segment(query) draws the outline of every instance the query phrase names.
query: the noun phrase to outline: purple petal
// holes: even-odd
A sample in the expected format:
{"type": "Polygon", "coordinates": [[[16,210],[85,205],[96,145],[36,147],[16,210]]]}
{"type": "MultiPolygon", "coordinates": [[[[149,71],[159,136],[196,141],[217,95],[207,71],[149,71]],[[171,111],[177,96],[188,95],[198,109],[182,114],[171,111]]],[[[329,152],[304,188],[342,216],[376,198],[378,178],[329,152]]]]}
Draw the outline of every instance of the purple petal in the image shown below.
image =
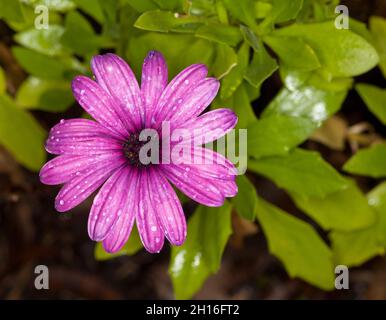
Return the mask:
{"type": "Polygon", "coordinates": [[[123,137],[126,137],[128,133],[132,131],[133,129],[124,124],[122,119],[124,119],[119,112],[120,108],[114,98],[112,97],[94,81],[84,76],[76,76],[72,82],[72,89],[74,97],[87,113],[88,113],[96,120],[105,127],[118,134],[123,137]]]}
{"type": "Polygon", "coordinates": [[[130,225],[130,231],[134,221],[133,204],[132,198],[136,189],[129,185],[131,184],[132,169],[129,167],[124,167],[124,168],[117,170],[104,184],[94,199],[90,213],[88,223],[88,232],[91,239],[95,241],[100,241],[104,239],[120,215],[127,215],[131,216],[132,223],[130,225]]]}
{"type": "Polygon", "coordinates": [[[111,161],[104,166],[100,168],[93,167],[89,170],[85,174],[77,176],[64,185],[58,194],[55,200],[55,207],[57,211],[62,212],[68,211],[78,205],[94,192],[115,170],[124,164],[126,160],[122,157],[115,160],[111,161]]]}
{"type": "Polygon", "coordinates": [[[180,102],[174,105],[170,114],[166,115],[165,120],[169,120],[174,125],[178,126],[182,124],[188,120],[199,115],[206,109],[216,96],[220,85],[218,80],[214,78],[206,78],[198,83],[196,87],[184,96],[180,102]]]}
{"type": "Polygon", "coordinates": [[[146,127],[150,125],[153,114],[153,110],[157,103],[159,98],[161,95],[167,84],[168,78],[168,71],[167,67],[166,62],[162,54],[156,51],[150,51],[147,57],[145,58],[142,69],[141,92],[142,96],[142,100],[145,106],[145,121],[146,127]]]}
{"type": "Polygon", "coordinates": [[[104,167],[109,163],[122,156],[121,152],[112,152],[103,154],[82,156],[76,155],[61,155],[56,157],[45,164],[40,171],[40,179],[42,183],[49,185],[54,185],[66,183],[77,176],[86,174],[88,172],[92,169],[104,167]]]}
{"type": "Polygon", "coordinates": [[[126,119],[127,125],[134,124],[135,129],[139,129],[142,127],[143,113],[144,111],[142,107],[141,95],[138,83],[134,74],[128,65],[123,59],[116,55],[110,53],[108,54],[95,56],[92,60],[91,65],[94,74],[99,85],[108,92],[119,102],[119,109],[118,113],[122,119],[126,119]]]}
{"type": "Polygon", "coordinates": [[[185,129],[189,130],[192,134],[192,138],[194,143],[198,145],[202,145],[216,140],[220,138],[226,134],[233,129],[236,125],[238,119],[236,115],[232,110],[228,109],[217,109],[206,113],[196,118],[192,119],[186,123],[181,125],[180,129],[185,129]]]}
{"type": "Polygon", "coordinates": [[[200,176],[188,170],[179,165],[169,164],[171,165],[160,165],[160,167],[165,176],[179,189],[186,195],[197,202],[209,206],[214,207],[221,206],[224,201],[224,196],[217,185],[213,184],[211,179],[200,176]]]}
{"type": "Polygon", "coordinates": [[[139,175],[136,170],[132,170],[125,168],[121,178],[120,185],[121,190],[117,190],[117,194],[116,197],[120,197],[121,205],[116,208],[118,210],[116,215],[117,217],[115,223],[106,236],[103,241],[103,246],[106,251],[112,253],[119,251],[127,241],[129,237],[133,227],[136,215],[138,199],[138,187],[139,175]]]}
{"type": "Polygon", "coordinates": [[[156,107],[156,112],[151,120],[151,124],[156,128],[160,126],[163,120],[169,120],[170,114],[174,112],[174,108],[182,103],[183,99],[187,94],[189,92],[196,87],[198,83],[206,77],[208,71],[205,65],[201,64],[194,64],[185,69],[176,76],[168,85],[163,92],[160,98],[156,107]]]}
{"type": "Polygon", "coordinates": [[[165,235],[170,242],[175,245],[179,245],[183,244],[186,238],[186,221],[181,204],[175,192],[165,177],[161,173],[151,169],[149,178],[150,180],[152,195],[152,204],[165,235]]]}
{"type": "Polygon", "coordinates": [[[117,150],[122,149],[122,140],[118,140],[119,136],[95,122],[87,119],[72,119],[68,120],[63,120],[52,128],[46,143],[46,149],[49,153],[56,154],[71,154],[75,155],[96,154],[112,150],[117,150]]]}
{"type": "Polygon", "coordinates": [[[154,210],[152,203],[153,199],[153,195],[151,189],[151,182],[149,172],[145,169],[140,172],[140,177],[138,199],[138,209],[136,213],[136,221],[139,233],[143,244],[147,251],[151,253],[158,253],[162,249],[164,241],[164,235],[162,230],[157,219],[157,214],[154,210]]]}

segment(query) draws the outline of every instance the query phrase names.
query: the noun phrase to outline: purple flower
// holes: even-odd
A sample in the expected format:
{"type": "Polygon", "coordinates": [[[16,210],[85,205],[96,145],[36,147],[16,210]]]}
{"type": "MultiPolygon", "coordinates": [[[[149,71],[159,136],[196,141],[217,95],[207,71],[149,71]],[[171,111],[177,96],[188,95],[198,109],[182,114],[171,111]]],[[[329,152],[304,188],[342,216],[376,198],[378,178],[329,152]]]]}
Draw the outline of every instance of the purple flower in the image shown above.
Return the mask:
{"type": "MultiPolygon", "coordinates": [[[[219,109],[200,115],[213,100],[219,90],[219,81],[207,76],[207,67],[201,64],[191,65],[180,73],[168,84],[168,73],[165,60],[160,53],[151,51],[143,63],[141,86],[139,86],[133,72],[123,59],[113,54],[94,56],[91,63],[96,82],[84,76],[77,76],[72,83],[73,94],[79,103],[96,121],[81,119],[63,120],[52,128],[46,143],[46,151],[58,156],[44,165],[39,176],[43,183],[51,185],[64,184],[55,201],[55,207],[60,213],[72,209],[101,187],[93,202],[88,222],[88,232],[91,239],[102,242],[106,251],[113,252],[119,251],[127,241],[135,221],[144,246],[150,253],[159,252],[164,244],[164,235],[173,245],[181,245],[186,237],[186,222],[180,201],[169,181],[189,197],[199,203],[209,206],[221,206],[225,198],[236,196],[235,169],[232,163],[219,154],[203,147],[190,139],[189,155],[201,159],[212,158],[212,162],[201,164],[189,163],[158,163],[142,164],[139,155],[140,148],[147,142],[139,140],[139,134],[144,129],[153,129],[161,135],[160,140],[165,141],[160,129],[163,122],[169,123],[171,133],[180,128],[193,132],[205,133],[220,129],[223,136],[236,125],[237,116],[230,109],[219,109]]],[[[205,143],[218,138],[209,136],[204,137],[205,143]]]]}

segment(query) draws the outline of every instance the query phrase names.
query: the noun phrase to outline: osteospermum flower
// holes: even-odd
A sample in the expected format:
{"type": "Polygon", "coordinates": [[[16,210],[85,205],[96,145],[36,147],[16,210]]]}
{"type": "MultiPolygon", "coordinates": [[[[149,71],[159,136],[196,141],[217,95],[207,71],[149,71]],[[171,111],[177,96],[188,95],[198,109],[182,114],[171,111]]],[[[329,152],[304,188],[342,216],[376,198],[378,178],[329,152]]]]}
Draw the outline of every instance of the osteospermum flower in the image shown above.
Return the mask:
{"type": "MultiPolygon", "coordinates": [[[[214,162],[208,164],[180,163],[157,163],[144,164],[140,161],[139,152],[144,143],[138,138],[142,129],[154,129],[161,134],[162,142],[166,137],[159,131],[163,122],[169,122],[171,133],[178,128],[203,133],[219,129],[225,134],[236,125],[237,118],[231,110],[219,109],[200,115],[213,100],[219,90],[219,80],[208,77],[206,65],[195,64],[188,67],[180,73],[168,84],[168,73],[165,60],[160,53],[151,51],[143,63],[141,86],[139,86],[133,72],[123,59],[113,54],[94,56],[91,64],[96,82],[84,76],[77,76],[72,83],[73,94],[78,102],[96,121],[85,119],[75,119],[63,120],[51,129],[46,145],[47,151],[58,156],[44,165],[40,173],[40,178],[43,183],[51,185],[64,184],[55,201],[55,207],[60,212],[68,211],[78,205],[101,186],[93,202],[88,222],[88,232],[91,239],[102,242],[106,252],[117,252],[128,239],[135,221],[144,247],[150,252],[159,252],[163,245],[165,236],[173,245],[181,245],[186,237],[186,222],[181,204],[170,182],[193,200],[206,206],[221,206],[225,198],[234,196],[237,192],[234,166],[226,158],[191,141],[190,155],[200,158],[212,157],[214,162]]],[[[212,141],[209,134],[205,139],[205,143],[212,141]]]]}

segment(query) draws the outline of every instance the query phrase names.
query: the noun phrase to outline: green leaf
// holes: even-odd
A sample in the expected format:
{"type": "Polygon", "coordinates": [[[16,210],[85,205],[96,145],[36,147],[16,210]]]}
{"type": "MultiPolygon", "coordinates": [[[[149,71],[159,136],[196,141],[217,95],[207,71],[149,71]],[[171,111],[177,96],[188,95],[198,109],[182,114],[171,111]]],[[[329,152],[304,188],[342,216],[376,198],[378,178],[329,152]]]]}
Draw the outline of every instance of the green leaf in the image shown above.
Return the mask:
{"type": "Polygon", "coordinates": [[[65,50],[61,44],[60,40],[64,32],[64,28],[59,25],[50,25],[49,29],[30,29],[22,32],[15,35],[16,42],[28,48],[47,55],[51,56],[55,56],[60,55],[65,53],[65,50]]]}
{"type": "Polygon", "coordinates": [[[216,57],[214,62],[211,68],[213,72],[213,73],[217,79],[220,79],[227,75],[237,64],[237,56],[233,49],[229,46],[228,45],[218,44],[216,47],[216,57]]]}
{"type": "Polygon", "coordinates": [[[57,59],[49,57],[41,53],[28,49],[21,47],[13,47],[12,52],[19,63],[28,73],[38,77],[46,78],[51,79],[58,79],[62,78],[65,70],[65,67],[57,59]]]}
{"type": "Polygon", "coordinates": [[[21,5],[19,1],[11,0],[13,1],[7,0],[0,0],[0,18],[4,18],[7,20],[14,22],[23,22],[24,20],[24,16],[23,14],[21,5]]]}
{"type": "Polygon", "coordinates": [[[378,63],[379,59],[377,52],[367,41],[360,36],[349,30],[335,28],[334,21],[328,21],[323,23],[301,24],[294,24],[288,27],[282,28],[274,32],[274,35],[300,37],[313,48],[326,72],[332,76],[337,77],[349,77],[359,75],[366,72],[374,67],[378,63]]]}
{"type": "Polygon", "coordinates": [[[137,28],[150,31],[164,32],[168,32],[181,26],[185,25],[202,23],[203,21],[200,17],[190,16],[183,16],[173,12],[167,11],[154,10],[143,13],[136,21],[134,25],[137,28]]]}
{"type": "Polygon", "coordinates": [[[182,9],[182,7],[184,0],[166,0],[168,1],[162,0],[151,0],[155,3],[162,9],[165,10],[173,10],[177,11],[182,9]]]}
{"type": "Polygon", "coordinates": [[[223,206],[218,208],[199,206],[189,221],[188,226],[189,231],[185,243],[179,247],[172,247],[171,258],[169,269],[169,273],[171,277],[175,295],[177,299],[187,299],[192,297],[200,288],[208,276],[218,271],[225,246],[229,237],[232,232],[231,225],[231,205],[226,202],[223,206]]]}
{"type": "Polygon", "coordinates": [[[261,19],[264,18],[271,12],[272,8],[272,4],[270,3],[262,2],[258,1],[256,2],[255,3],[255,16],[257,19],[261,19]]]}
{"type": "Polygon", "coordinates": [[[367,200],[355,183],[349,182],[349,187],[345,189],[329,194],[324,197],[309,197],[297,195],[296,193],[292,193],[291,195],[297,206],[311,217],[322,227],[327,230],[334,229],[342,231],[351,231],[357,229],[366,228],[375,222],[375,216],[374,212],[369,206],[367,200]]]}
{"type": "Polygon", "coordinates": [[[272,58],[267,52],[262,43],[260,43],[259,50],[254,52],[252,61],[248,67],[245,75],[245,79],[254,87],[258,87],[278,69],[278,66],[275,59],[272,58]]]}
{"type": "Polygon", "coordinates": [[[357,84],[355,87],[357,91],[361,97],[365,102],[370,111],[386,126],[386,89],[382,89],[372,85],[366,84],[357,84]]]}
{"type": "Polygon", "coordinates": [[[242,39],[241,33],[239,29],[235,27],[229,25],[221,24],[215,24],[211,23],[213,24],[204,25],[200,27],[196,30],[195,35],[200,38],[204,38],[205,39],[223,44],[226,44],[232,46],[236,46],[242,39]]]}
{"type": "Polygon", "coordinates": [[[4,94],[6,91],[6,79],[5,74],[2,68],[0,66],[0,95],[4,94]]]}
{"type": "Polygon", "coordinates": [[[261,119],[251,124],[248,128],[248,154],[256,158],[275,155],[282,155],[287,153],[294,147],[305,141],[312,133],[315,129],[315,124],[308,119],[300,117],[295,117],[283,115],[273,115],[261,119]]]}
{"type": "Polygon", "coordinates": [[[380,57],[379,65],[385,78],[386,76],[386,40],[385,42],[386,36],[386,19],[382,18],[383,17],[372,16],[370,19],[370,30],[373,36],[373,38],[374,44],[377,50],[380,57]]]}
{"type": "Polygon", "coordinates": [[[254,10],[255,2],[254,0],[240,0],[236,1],[232,0],[223,0],[224,5],[233,17],[251,27],[255,27],[256,25],[254,14],[254,10]]]}
{"type": "Polygon", "coordinates": [[[309,119],[316,123],[319,127],[323,121],[339,110],[346,96],[347,91],[338,91],[338,92],[322,90],[310,85],[306,85],[292,91],[285,88],[281,90],[277,96],[273,99],[263,113],[263,117],[269,116],[273,114],[284,114],[296,117],[304,117],[309,119]]]}
{"type": "Polygon", "coordinates": [[[70,83],[62,80],[46,80],[30,76],[23,82],[18,91],[16,97],[16,102],[22,107],[28,109],[36,109],[51,112],[64,112],[71,106],[74,101],[70,88],[71,88],[70,83]]]}
{"type": "Polygon", "coordinates": [[[273,17],[274,21],[279,23],[294,19],[296,18],[301,9],[303,4],[303,0],[290,0],[292,1],[284,0],[273,0],[273,7],[270,13],[273,17]]]}
{"type": "Polygon", "coordinates": [[[222,101],[232,96],[242,82],[249,60],[249,47],[245,42],[240,48],[237,54],[237,65],[233,68],[230,71],[222,80],[220,90],[220,94],[222,101]]]}
{"type": "Polygon", "coordinates": [[[354,174],[368,176],[375,178],[386,177],[386,144],[376,144],[368,148],[359,150],[355,155],[350,158],[348,162],[346,162],[343,168],[344,171],[354,174]]]}
{"type": "Polygon", "coordinates": [[[69,13],[66,17],[65,24],[65,31],[61,39],[62,44],[73,52],[80,55],[90,55],[96,53],[101,45],[101,39],[97,36],[86,18],[78,12],[74,11],[69,13]]]}
{"type": "Polygon", "coordinates": [[[35,7],[38,5],[42,5],[47,6],[48,10],[53,11],[64,12],[75,9],[75,5],[74,1],[70,0],[23,0],[21,1],[31,6],[35,7]]]}
{"type": "Polygon", "coordinates": [[[254,185],[250,181],[245,175],[237,176],[236,180],[238,187],[238,192],[236,196],[230,200],[231,201],[235,209],[240,216],[246,219],[253,221],[255,218],[258,199],[254,185]]]}
{"type": "MultiPolygon", "coordinates": [[[[101,23],[102,23],[104,19],[103,12],[100,5],[99,1],[91,0],[73,0],[80,9],[91,16],[92,17],[97,21],[101,23]]],[[[145,0],[140,0],[143,1],[145,0]]]]}
{"type": "Polygon", "coordinates": [[[36,171],[40,169],[46,158],[46,153],[43,147],[46,134],[45,132],[35,119],[28,113],[18,108],[8,96],[2,95],[0,98],[0,142],[16,159],[16,160],[29,169],[36,171]]]}
{"type": "Polygon", "coordinates": [[[331,166],[321,158],[317,152],[296,149],[285,156],[268,157],[259,160],[249,159],[248,164],[249,169],[271,179],[280,187],[304,196],[310,196],[323,197],[334,192],[345,189],[348,185],[347,181],[331,166]]]}
{"type": "Polygon", "coordinates": [[[109,260],[117,257],[122,256],[128,255],[129,256],[133,255],[143,248],[143,246],[140,237],[136,228],[134,227],[127,242],[125,244],[120,251],[117,252],[112,254],[105,251],[101,242],[99,242],[95,245],[94,250],[94,256],[96,260],[101,261],[109,260]]]}
{"type": "Polygon", "coordinates": [[[334,286],[334,278],[332,258],[332,254],[330,250],[317,233],[310,225],[299,219],[264,201],[259,199],[257,211],[257,217],[260,224],[268,241],[268,246],[271,253],[280,259],[291,277],[298,277],[316,286],[325,290],[331,290],[334,286]]]}
{"type": "Polygon", "coordinates": [[[372,206],[377,215],[377,219],[371,227],[352,232],[331,232],[330,237],[335,259],[338,264],[344,264],[350,266],[356,266],[360,265],[374,256],[385,253],[386,239],[386,183],[384,182],[376,187],[371,191],[367,195],[369,205],[372,206]]]}
{"type": "Polygon", "coordinates": [[[125,3],[127,3],[138,12],[143,13],[147,11],[152,11],[160,8],[151,0],[125,0],[125,3]]]}
{"type": "Polygon", "coordinates": [[[287,66],[295,69],[301,71],[309,71],[317,69],[321,66],[317,56],[313,49],[306,43],[302,40],[298,38],[292,37],[272,36],[268,36],[263,39],[279,57],[282,62],[287,66]]]}
{"type": "Polygon", "coordinates": [[[240,29],[243,35],[245,42],[247,42],[253,49],[253,50],[258,52],[259,51],[262,44],[261,42],[254,32],[249,28],[242,25],[241,24],[240,29]]]}

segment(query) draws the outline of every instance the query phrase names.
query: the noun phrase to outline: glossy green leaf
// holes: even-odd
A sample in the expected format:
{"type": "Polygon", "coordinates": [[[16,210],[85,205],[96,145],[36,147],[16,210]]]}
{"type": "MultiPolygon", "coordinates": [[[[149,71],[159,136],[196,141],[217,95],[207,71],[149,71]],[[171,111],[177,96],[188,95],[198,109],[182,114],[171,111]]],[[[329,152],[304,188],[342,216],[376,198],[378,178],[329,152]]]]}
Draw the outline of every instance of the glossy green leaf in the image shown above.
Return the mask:
{"type": "Polygon", "coordinates": [[[11,0],[13,1],[7,0],[0,0],[0,18],[4,18],[7,20],[15,22],[23,22],[24,20],[24,16],[23,14],[21,5],[19,1],[11,0]]]}
{"type": "Polygon", "coordinates": [[[338,91],[338,92],[322,90],[310,85],[306,85],[292,91],[283,88],[279,93],[270,103],[263,113],[263,117],[269,116],[273,114],[284,114],[296,117],[304,117],[309,119],[319,125],[330,116],[339,110],[346,96],[347,91],[338,91]]]}
{"type": "Polygon", "coordinates": [[[18,62],[23,68],[26,71],[30,74],[38,77],[52,79],[58,79],[62,78],[64,73],[65,69],[64,65],[57,60],[57,58],[48,57],[41,53],[28,49],[21,47],[13,47],[12,50],[13,53],[18,62]]]}
{"type": "Polygon", "coordinates": [[[172,247],[171,258],[169,269],[169,273],[171,277],[175,295],[177,299],[187,299],[192,297],[200,288],[208,276],[218,271],[225,246],[232,231],[231,226],[231,212],[232,206],[226,202],[223,206],[218,208],[199,206],[189,221],[187,238],[184,244],[179,247],[172,247]]]}
{"type": "Polygon", "coordinates": [[[334,277],[331,251],[314,229],[308,224],[259,198],[257,209],[257,217],[259,222],[268,241],[268,246],[271,253],[280,259],[291,277],[298,277],[316,286],[325,290],[331,290],[334,286],[334,277]]]}
{"type": "Polygon", "coordinates": [[[240,30],[235,27],[223,24],[207,24],[209,25],[204,25],[200,27],[196,30],[195,35],[200,38],[204,38],[205,39],[223,44],[226,44],[231,46],[235,46],[242,40],[242,36],[240,30]]]}
{"type": "Polygon", "coordinates": [[[310,196],[323,197],[329,194],[345,189],[348,185],[347,181],[331,166],[320,157],[319,153],[300,149],[296,149],[285,156],[280,156],[263,158],[259,160],[250,159],[248,162],[248,168],[253,171],[258,173],[271,179],[280,187],[304,196],[310,196]]]}
{"type": "Polygon", "coordinates": [[[290,0],[292,1],[284,0],[273,0],[272,2],[273,6],[270,13],[273,17],[274,21],[279,22],[277,23],[283,22],[294,19],[296,18],[301,9],[303,4],[303,0],[290,0]]]}
{"type": "Polygon", "coordinates": [[[361,97],[365,102],[370,111],[386,126],[386,89],[382,89],[372,85],[366,84],[358,84],[355,88],[361,97]]]}
{"type": "Polygon", "coordinates": [[[126,255],[130,256],[133,255],[143,248],[143,246],[140,237],[138,233],[137,228],[133,227],[132,231],[128,240],[122,248],[122,249],[117,252],[112,254],[105,251],[101,242],[98,242],[95,246],[94,251],[94,255],[95,259],[99,261],[103,261],[126,255]]]}
{"type": "Polygon", "coordinates": [[[295,24],[288,27],[282,28],[275,31],[274,35],[283,36],[289,36],[301,38],[313,48],[326,72],[335,77],[349,77],[358,75],[366,72],[374,67],[378,63],[379,59],[378,55],[373,46],[360,36],[349,30],[335,28],[334,21],[328,21],[323,23],[303,24],[295,24]]]}
{"type": "Polygon", "coordinates": [[[343,168],[345,171],[354,174],[368,176],[376,178],[386,177],[386,144],[376,144],[368,148],[360,150],[346,162],[343,168]]]}
{"type": "Polygon", "coordinates": [[[263,82],[265,80],[273,74],[278,68],[278,66],[275,59],[274,59],[268,54],[266,50],[261,43],[258,51],[254,51],[253,59],[248,67],[245,75],[245,79],[254,87],[259,87],[263,82]]]}
{"type": "Polygon", "coordinates": [[[16,42],[17,42],[25,47],[50,56],[55,56],[63,54],[66,52],[62,45],[60,40],[64,32],[64,28],[59,25],[50,25],[49,29],[30,29],[22,32],[15,35],[16,42]]]}
{"type": "Polygon", "coordinates": [[[5,74],[2,68],[0,66],[0,95],[4,94],[6,90],[6,79],[5,74]]]}
{"type": "Polygon", "coordinates": [[[312,133],[315,129],[315,124],[308,119],[300,117],[295,117],[283,115],[273,115],[261,119],[251,124],[248,128],[248,154],[253,157],[258,158],[275,155],[282,155],[287,153],[294,147],[305,141],[312,133]]]}
{"type": "Polygon", "coordinates": [[[65,31],[61,39],[62,44],[73,52],[80,55],[88,55],[96,53],[98,49],[101,45],[101,39],[95,33],[91,26],[87,20],[84,16],[77,12],[71,12],[66,16],[65,25],[65,31]]]}
{"type": "Polygon", "coordinates": [[[373,209],[369,206],[366,198],[356,184],[350,181],[349,187],[343,190],[332,193],[324,197],[312,197],[300,196],[295,193],[290,194],[298,207],[301,209],[317,222],[322,227],[327,230],[333,229],[343,231],[350,231],[368,227],[375,222],[375,215],[373,209]]]}
{"type": "Polygon", "coordinates": [[[2,95],[0,98],[0,142],[15,158],[18,162],[30,169],[36,171],[40,169],[46,158],[46,153],[43,147],[46,134],[45,132],[35,119],[28,113],[18,108],[15,104],[8,96],[2,95]]]}
{"type": "Polygon", "coordinates": [[[74,101],[71,90],[71,87],[69,82],[57,80],[46,80],[34,77],[31,76],[24,81],[17,92],[16,99],[17,104],[23,108],[30,109],[35,109],[52,112],[63,112],[71,106],[74,101]]]}
{"type": "Polygon", "coordinates": [[[242,176],[237,176],[236,180],[238,188],[238,194],[233,198],[231,200],[235,209],[240,216],[246,219],[253,221],[255,218],[258,199],[255,187],[251,182],[245,175],[240,175],[242,176]]]}
{"type": "Polygon", "coordinates": [[[233,68],[230,71],[222,80],[220,90],[220,95],[223,100],[228,98],[233,95],[233,94],[237,89],[242,82],[249,60],[249,46],[244,43],[240,48],[237,54],[237,65],[233,68]]]}
{"type": "Polygon", "coordinates": [[[301,71],[309,71],[317,69],[321,66],[317,56],[313,49],[309,45],[299,38],[293,37],[272,36],[268,36],[263,38],[267,44],[278,56],[283,63],[287,66],[295,69],[301,71]]]}
{"type": "Polygon", "coordinates": [[[211,68],[215,77],[218,79],[222,79],[225,76],[230,73],[233,68],[237,65],[237,55],[233,49],[229,46],[228,45],[218,44],[216,47],[216,54],[214,62],[211,68]]]}
{"type": "Polygon", "coordinates": [[[184,16],[168,11],[153,10],[155,11],[148,11],[142,14],[136,21],[134,25],[137,28],[150,31],[164,32],[168,32],[183,25],[193,24],[197,24],[202,23],[202,19],[198,17],[192,16],[184,16]]]}
{"type": "Polygon", "coordinates": [[[350,266],[357,266],[377,255],[385,253],[386,239],[386,183],[384,182],[379,185],[369,192],[367,196],[369,205],[372,207],[377,215],[377,219],[371,227],[352,232],[334,232],[330,233],[330,237],[335,259],[338,264],[344,264],[350,266]]]}
{"type": "Polygon", "coordinates": [[[34,7],[38,5],[43,5],[47,7],[49,11],[54,11],[65,12],[76,8],[74,1],[70,0],[22,0],[22,2],[23,2],[34,7]]]}
{"type": "Polygon", "coordinates": [[[240,0],[236,1],[232,0],[223,0],[224,5],[233,17],[244,23],[249,26],[252,27],[256,26],[255,18],[254,13],[255,13],[253,9],[255,4],[255,0],[240,0]]]}
{"type": "Polygon", "coordinates": [[[374,16],[370,18],[370,28],[373,38],[374,44],[378,52],[380,59],[379,64],[385,78],[386,76],[386,40],[385,42],[386,36],[386,19],[381,17],[375,16],[374,16]]]}

